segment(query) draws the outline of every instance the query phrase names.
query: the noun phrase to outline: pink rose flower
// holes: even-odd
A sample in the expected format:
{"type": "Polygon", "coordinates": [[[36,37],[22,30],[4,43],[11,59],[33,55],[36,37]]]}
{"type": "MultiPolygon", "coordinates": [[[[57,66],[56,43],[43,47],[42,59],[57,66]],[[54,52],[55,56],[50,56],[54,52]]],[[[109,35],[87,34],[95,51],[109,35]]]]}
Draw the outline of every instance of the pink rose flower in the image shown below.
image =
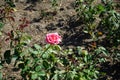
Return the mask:
{"type": "Polygon", "coordinates": [[[50,44],[59,44],[61,41],[61,36],[57,33],[50,33],[46,35],[46,42],[50,44]]]}

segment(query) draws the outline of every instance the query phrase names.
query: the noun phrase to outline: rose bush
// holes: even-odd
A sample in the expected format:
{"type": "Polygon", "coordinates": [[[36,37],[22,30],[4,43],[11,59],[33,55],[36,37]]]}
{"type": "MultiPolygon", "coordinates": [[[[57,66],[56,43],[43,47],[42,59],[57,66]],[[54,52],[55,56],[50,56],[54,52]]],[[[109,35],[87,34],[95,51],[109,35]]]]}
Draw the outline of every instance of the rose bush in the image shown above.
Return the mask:
{"type": "Polygon", "coordinates": [[[46,35],[46,42],[50,44],[59,44],[61,41],[61,36],[57,33],[50,33],[46,35]]]}

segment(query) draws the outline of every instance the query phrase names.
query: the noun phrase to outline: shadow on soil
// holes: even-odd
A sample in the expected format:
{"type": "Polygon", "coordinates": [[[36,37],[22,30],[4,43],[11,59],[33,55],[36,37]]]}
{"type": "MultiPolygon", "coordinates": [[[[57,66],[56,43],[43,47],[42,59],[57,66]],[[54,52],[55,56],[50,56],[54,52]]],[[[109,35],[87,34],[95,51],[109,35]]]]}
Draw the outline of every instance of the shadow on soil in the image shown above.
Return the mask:
{"type": "Polygon", "coordinates": [[[98,79],[101,80],[107,80],[109,76],[110,80],[120,80],[120,62],[118,62],[114,64],[110,65],[109,62],[105,62],[107,63],[104,63],[100,66],[102,66],[100,70],[102,72],[106,73],[106,75],[102,78],[98,79]]]}
{"type": "Polygon", "coordinates": [[[62,45],[68,46],[72,46],[70,45],[74,46],[78,46],[85,45],[84,40],[86,39],[90,39],[90,35],[89,34],[85,34],[83,31],[83,28],[84,26],[81,20],[79,19],[77,20],[76,16],[73,16],[68,19],[67,24],[69,26],[67,26],[63,28],[60,29],[62,29],[66,31],[66,32],[63,36],[63,41],[62,45]]]}

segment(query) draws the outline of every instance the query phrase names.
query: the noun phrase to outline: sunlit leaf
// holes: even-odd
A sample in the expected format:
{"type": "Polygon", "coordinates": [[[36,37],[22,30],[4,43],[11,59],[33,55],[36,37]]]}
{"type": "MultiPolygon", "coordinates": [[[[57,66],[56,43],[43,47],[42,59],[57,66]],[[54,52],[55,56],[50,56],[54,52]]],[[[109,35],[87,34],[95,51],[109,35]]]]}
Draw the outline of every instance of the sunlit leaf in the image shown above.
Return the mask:
{"type": "Polygon", "coordinates": [[[61,50],[61,47],[59,45],[55,45],[55,49],[59,51],[61,50]]]}
{"type": "Polygon", "coordinates": [[[42,68],[42,66],[38,66],[34,69],[37,71],[40,71],[42,68]]]}
{"type": "Polygon", "coordinates": [[[45,76],[47,74],[43,71],[39,71],[38,74],[40,76],[45,76]]]}
{"type": "Polygon", "coordinates": [[[52,78],[51,80],[58,80],[58,74],[55,74],[52,78]]]}
{"type": "Polygon", "coordinates": [[[36,44],[34,44],[34,46],[37,50],[41,49],[40,45],[36,44]]]}
{"type": "Polygon", "coordinates": [[[38,78],[38,74],[36,73],[32,73],[31,79],[34,80],[38,78]]]}
{"type": "Polygon", "coordinates": [[[2,79],[3,77],[2,72],[0,72],[0,80],[4,80],[2,79]]]}

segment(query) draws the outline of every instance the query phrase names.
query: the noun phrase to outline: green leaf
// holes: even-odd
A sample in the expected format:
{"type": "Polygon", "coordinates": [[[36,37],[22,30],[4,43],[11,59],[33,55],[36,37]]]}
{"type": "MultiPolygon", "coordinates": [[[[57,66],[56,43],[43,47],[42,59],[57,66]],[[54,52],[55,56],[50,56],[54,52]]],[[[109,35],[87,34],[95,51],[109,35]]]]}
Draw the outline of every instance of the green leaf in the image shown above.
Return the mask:
{"type": "Polygon", "coordinates": [[[15,7],[15,5],[13,1],[11,0],[5,0],[6,3],[11,7],[15,7]]]}
{"type": "Polygon", "coordinates": [[[0,37],[2,34],[2,32],[0,32],[0,37]]]}
{"type": "Polygon", "coordinates": [[[73,49],[68,49],[68,53],[66,54],[73,54],[73,49]]]}
{"type": "Polygon", "coordinates": [[[85,33],[90,33],[86,30],[82,31],[85,33]]]}
{"type": "Polygon", "coordinates": [[[82,50],[80,46],[77,46],[77,50],[79,55],[81,55],[81,50],[82,50]]]}
{"type": "Polygon", "coordinates": [[[104,47],[100,46],[102,47],[97,47],[99,48],[95,50],[96,54],[98,54],[102,53],[107,56],[108,52],[107,51],[104,47]]]}
{"type": "Polygon", "coordinates": [[[39,54],[40,53],[36,50],[31,49],[33,48],[29,48],[29,50],[31,53],[37,55],[35,54],[39,54]]]}
{"type": "Polygon", "coordinates": [[[55,49],[59,51],[61,50],[61,47],[59,45],[55,45],[55,49]]]}
{"type": "Polygon", "coordinates": [[[46,53],[42,55],[42,58],[48,58],[49,57],[47,53],[46,53]]]}
{"type": "Polygon", "coordinates": [[[98,76],[97,74],[100,72],[96,71],[94,72],[94,76],[97,80],[98,76]]]}
{"type": "Polygon", "coordinates": [[[45,45],[46,50],[50,45],[51,44],[46,44],[48,45],[45,45]]]}
{"type": "Polygon", "coordinates": [[[38,80],[44,80],[40,77],[38,77],[38,80]]]}
{"type": "Polygon", "coordinates": [[[43,61],[43,65],[45,69],[48,69],[50,65],[49,65],[48,61],[43,61]]]}
{"type": "Polygon", "coordinates": [[[27,52],[22,52],[20,55],[20,57],[26,56],[25,55],[29,52],[25,51],[27,52]]]}
{"type": "Polygon", "coordinates": [[[32,73],[31,79],[34,80],[38,78],[38,74],[36,73],[32,73]]]}
{"type": "Polygon", "coordinates": [[[35,71],[40,71],[42,68],[42,66],[37,66],[35,69],[35,71]]]}
{"type": "Polygon", "coordinates": [[[41,76],[45,76],[47,74],[43,71],[41,71],[37,73],[39,74],[37,75],[41,76]]]}
{"type": "Polygon", "coordinates": [[[0,22],[0,30],[4,27],[4,23],[0,22]]]}
{"type": "Polygon", "coordinates": [[[37,50],[41,49],[40,45],[36,44],[34,44],[35,49],[37,49],[37,50]]]}
{"type": "Polygon", "coordinates": [[[11,62],[11,51],[10,50],[6,50],[4,54],[4,57],[7,64],[10,64],[11,62]]]}
{"type": "Polygon", "coordinates": [[[34,51],[31,53],[35,54],[39,54],[38,51],[34,51]]]}
{"type": "Polygon", "coordinates": [[[106,10],[105,9],[103,5],[99,4],[98,6],[97,4],[97,12],[101,12],[106,10]]]}
{"type": "Polygon", "coordinates": [[[4,66],[0,65],[0,69],[4,68],[2,67],[4,66]]]}
{"type": "Polygon", "coordinates": [[[84,59],[85,62],[89,61],[87,60],[87,56],[85,56],[84,59]]]}
{"type": "Polygon", "coordinates": [[[83,50],[82,49],[81,54],[85,56],[88,55],[88,51],[87,50],[83,50]]]}
{"type": "Polygon", "coordinates": [[[0,72],[0,80],[2,80],[3,74],[2,76],[2,72],[0,72]]]}
{"type": "Polygon", "coordinates": [[[55,74],[52,78],[51,80],[58,80],[58,74],[55,74]]]}
{"type": "Polygon", "coordinates": [[[74,79],[76,72],[75,71],[71,71],[67,73],[67,79],[70,80],[74,80],[74,79]]]}
{"type": "Polygon", "coordinates": [[[30,43],[32,38],[30,38],[32,37],[26,34],[23,34],[21,38],[21,42],[25,44],[29,44],[30,43]]]}
{"type": "Polygon", "coordinates": [[[49,59],[54,62],[56,59],[55,55],[54,54],[50,54],[49,59]]]}
{"type": "Polygon", "coordinates": [[[14,55],[10,58],[12,58],[12,62],[15,62],[18,58],[18,56],[14,55]]]}

